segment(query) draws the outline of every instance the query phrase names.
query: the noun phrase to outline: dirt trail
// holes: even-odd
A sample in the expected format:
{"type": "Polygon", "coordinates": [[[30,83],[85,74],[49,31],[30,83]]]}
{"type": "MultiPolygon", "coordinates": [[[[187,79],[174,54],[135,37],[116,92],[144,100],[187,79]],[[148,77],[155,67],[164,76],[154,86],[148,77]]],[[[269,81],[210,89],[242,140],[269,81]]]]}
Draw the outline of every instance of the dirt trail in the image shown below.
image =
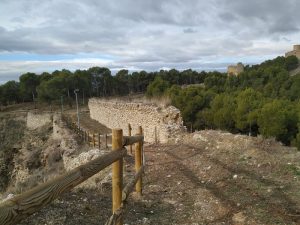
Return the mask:
{"type": "Polygon", "coordinates": [[[221,154],[214,155],[212,150],[185,144],[171,146],[171,145],[154,147],[150,145],[147,152],[148,169],[146,175],[145,197],[150,197],[154,204],[164,208],[164,210],[154,210],[155,213],[149,217],[151,224],[300,224],[300,213],[299,198],[297,204],[294,193],[289,193],[292,189],[291,180],[285,180],[277,181],[265,176],[265,170],[255,171],[250,167],[246,167],[238,161],[231,161],[228,154],[229,161],[221,154]]]}
{"type": "MultiPolygon", "coordinates": [[[[144,149],[147,165],[144,181],[143,199],[138,199],[133,195],[129,200],[124,224],[135,225],[149,224],[154,225],[189,225],[212,224],[247,224],[251,225],[276,224],[296,225],[300,223],[300,212],[299,177],[293,170],[285,169],[284,165],[289,162],[289,166],[299,160],[299,155],[289,151],[275,162],[271,155],[278,157],[276,150],[266,153],[269,157],[254,162],[255,154],[245,159],[243,153],[248,149],[243,149],[239,152],[225,147],[217,149],[211,143],[209,148],[205,145],[195,143],[189,144],[182,143],[174,145],[146,145],[144,149]]],[[[75,191],[65,195],[22,224],[70,224],[74,225],[85,224],[104,224],[111,213],[111,187],[109,182],[99,190],[87,190],[75,191]]],[[[128,161],[132,162],[134,158],[130,157],[128,161]]]]}

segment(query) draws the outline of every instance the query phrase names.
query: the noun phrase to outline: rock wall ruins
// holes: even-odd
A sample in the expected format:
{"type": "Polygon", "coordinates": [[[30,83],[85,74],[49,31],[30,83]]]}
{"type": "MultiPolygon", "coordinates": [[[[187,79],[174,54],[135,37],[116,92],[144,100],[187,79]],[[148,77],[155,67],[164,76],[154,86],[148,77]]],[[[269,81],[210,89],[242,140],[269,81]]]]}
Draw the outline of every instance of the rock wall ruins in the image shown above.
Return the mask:
{"type": "Polygon", "coordinates": [[[137,132],[138,126],[142,126],[144,131],[145,141],[151,143],[159,142],[162,143],[166,143],[170,141],[175,140],[178,134],[185,130],[180,112],[178,109],[172,106],[164,107],[160,107],[152,104],[118,101],[107,100],[93,98],[89,100],[90,117],[94,119],[108,127],[113,129],[115,128],[119,128],[123,129],[124,135],[128,135],[128,123],[131,123],[132,131],[133,136],[137,132]]]}
{"type": "Polygon", "coordinates": [[[287,52],[285,55],[285,57],[292,56],[296,56],[299,60],[300,58],[300,45],[294,45],[293,47],[293,51],[287,52]]]}

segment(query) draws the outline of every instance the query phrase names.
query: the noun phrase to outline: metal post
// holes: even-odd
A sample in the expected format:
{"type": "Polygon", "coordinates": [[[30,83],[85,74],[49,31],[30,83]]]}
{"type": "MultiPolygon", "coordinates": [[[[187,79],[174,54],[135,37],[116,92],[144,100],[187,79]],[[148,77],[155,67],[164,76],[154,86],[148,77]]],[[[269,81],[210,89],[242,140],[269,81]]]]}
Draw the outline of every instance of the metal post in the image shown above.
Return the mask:
{"type": "Polygon", "coordinates": [[[84,93],[84,89],[83,92],[83,102],[82,102],[84,106],[85,102],[85,100],[84,97],[85,99],[84,93]]]}
{"type": "Polygon", "coordinates": [[[63,103],[63,96],[61,96],[61,112],[62,114],[64,110],[63,103]]]}
{"type": "Polygon", "coordinates": [[[77,112],[77,116],[78,124],[77,122],[78,128],[80,128],[80,122],[79,113],[78,98],[77,93],[79,90],[80,89],[75,89],[74,91],[76,99],[77,112]]]}

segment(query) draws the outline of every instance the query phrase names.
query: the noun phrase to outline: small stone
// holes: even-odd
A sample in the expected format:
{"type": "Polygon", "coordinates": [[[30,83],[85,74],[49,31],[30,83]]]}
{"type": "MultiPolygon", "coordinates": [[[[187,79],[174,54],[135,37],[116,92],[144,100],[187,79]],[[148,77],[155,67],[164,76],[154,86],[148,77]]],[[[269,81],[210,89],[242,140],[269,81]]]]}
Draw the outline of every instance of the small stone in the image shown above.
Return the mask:
{"type": "Polygon", "coordinates": [[[167,178],[170,178],[171,176],[172,175],[167,175],[167,178]]]}
{"type": "Polygon", "coordinates": [[[233,224],[244,224],[246,219],[246,216],[241,212],[234,214],[232,218],[233,224]]]}
{"type": "Polygon", "coordinates": [[[238,177],[239,176],[235,174],[233,177],[233,179],[237,179],[238,177]]]}

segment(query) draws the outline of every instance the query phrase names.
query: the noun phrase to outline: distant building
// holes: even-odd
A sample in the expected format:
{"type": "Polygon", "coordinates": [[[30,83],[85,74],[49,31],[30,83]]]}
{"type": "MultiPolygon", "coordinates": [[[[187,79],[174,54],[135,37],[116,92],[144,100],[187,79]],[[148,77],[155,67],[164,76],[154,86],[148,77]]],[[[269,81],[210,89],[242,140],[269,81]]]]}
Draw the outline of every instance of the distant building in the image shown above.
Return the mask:
{"type": "Polygon", "coordinates": [[[234,75],[236,76],[243,72],[244,72],[244,65],[241,63],[236,64],[238,65],[232,65],[228,66],[228,67],[227,71],[228,75],[234,75]]]}
{"type": "Polygon", "coordinates": [[[300,45],[294,45],[293,47],[293,51],[292,51],[285,53],[285,57],[292,56],[296,56],[299,60],[300,58],[300,45]]]}

